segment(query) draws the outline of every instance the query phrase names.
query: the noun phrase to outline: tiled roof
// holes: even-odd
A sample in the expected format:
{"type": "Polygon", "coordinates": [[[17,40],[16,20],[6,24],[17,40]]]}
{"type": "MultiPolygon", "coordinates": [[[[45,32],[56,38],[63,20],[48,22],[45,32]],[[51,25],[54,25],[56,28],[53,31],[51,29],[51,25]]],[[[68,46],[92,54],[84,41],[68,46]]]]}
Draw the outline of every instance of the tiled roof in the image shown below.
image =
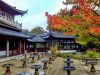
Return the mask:
{"type": "Polygon", "coordinates": [[[50,42],[47,40],[45,40],[51,36],[55,37],[56,38],[66,39],[69,38],[77,38],[74,36],[69,36],[62,34],[64,33],[56,32],[48,32],[50,33],[38,34],[31,34],[33,35],[30,35],[34,37],[32,39],[28,39],[29,42],[50,42]]]}
{"type": "Polygon", "coordinates": [[[66,38],[64,39],[69,38],[78,38],[75,36],[70,36],[64,35],[64,34],[60,32],[55,32],[51,31],[45,35],[44,38],[49,38],[50,35],[56,38],[66,38]]]}
{"type": "Polygon", "coordinates": [[[19,32],[7,29],[3,28],[0,28],[0,34],[4,35],[17,37],[24,38],[30,38],[32,37],[22,32],[19,32]]]}
{"type": "Polygon", "coordinates": [[[48,42],[46,40],[41,37],[41,35],[37,34],[31,39],[28,39],[29,42],[48,42]]]}
{"type": "Polygon", "coordinates": [[[62,34],[64,33],[58,32],[50,32],[50,33],[53,37],[60,38],[77,38],[74,36],[69,36],[62,34]]]}

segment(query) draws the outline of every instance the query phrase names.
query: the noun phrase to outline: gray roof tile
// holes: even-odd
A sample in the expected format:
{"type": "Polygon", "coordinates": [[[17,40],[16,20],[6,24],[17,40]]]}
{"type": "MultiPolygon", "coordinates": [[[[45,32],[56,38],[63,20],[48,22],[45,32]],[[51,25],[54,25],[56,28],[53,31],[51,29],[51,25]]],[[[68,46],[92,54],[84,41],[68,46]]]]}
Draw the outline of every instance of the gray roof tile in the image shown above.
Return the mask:
{"type": "Polygon", "coordinates": [[[26,38],[30,38],[32,37],[22,32],[19,32],[7,29],[3,28],[0,28],[0,34],[4,35],[17,37],[26,38]]]}
{"type": "Polygon", "coordinates": [[[48,42],[46,40],[42,38],[38,33],[37,35],[34,35],[36,36],[31,39],[28,39],[29,42],[48,42]]]}

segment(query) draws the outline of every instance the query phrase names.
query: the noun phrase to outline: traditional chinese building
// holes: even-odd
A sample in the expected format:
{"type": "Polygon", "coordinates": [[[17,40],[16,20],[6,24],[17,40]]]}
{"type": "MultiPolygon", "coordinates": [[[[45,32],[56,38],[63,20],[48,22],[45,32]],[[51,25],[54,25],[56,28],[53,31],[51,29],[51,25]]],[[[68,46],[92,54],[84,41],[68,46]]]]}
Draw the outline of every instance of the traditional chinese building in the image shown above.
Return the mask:
{"type": "Polygon", "coordinates": [[[16,7],[12,7],[14,6],[9,5],[3,1],[1,0],[0,1],[0,57],[5,57],[3,56],[7,57],[12,56],[23,54],[24,54],[26,50],[26,42],[27,38],[30,38],[30,36],[25,34],[25,33],[22,32],[22,24],[20,24],[17,22],[15,22],[15,16],[20,15],[22,16],[28,12],[26,11],[24,11],[16,9],[16,7]]]}
{"type": "Polygon", "coordinates": [[[50,33],[40,34],[34,34],[32,39],[28,39],[29,46],[27,47],[29,48],[28,51],[31,52],[37,50],[39,52],[43,52],[44,51],[45,53],[46,50],[50,50],[50,46],[54,44],[54,45],[57,44],[58,50],[63,51],[75,51],[73,52],[78,51],[82,48],[81,47],[77,42],[76,44],[76,38],[78,37],[74,36],[69,36],[62,34],[64,33],[58,32],[48,32],[50,33]]]}

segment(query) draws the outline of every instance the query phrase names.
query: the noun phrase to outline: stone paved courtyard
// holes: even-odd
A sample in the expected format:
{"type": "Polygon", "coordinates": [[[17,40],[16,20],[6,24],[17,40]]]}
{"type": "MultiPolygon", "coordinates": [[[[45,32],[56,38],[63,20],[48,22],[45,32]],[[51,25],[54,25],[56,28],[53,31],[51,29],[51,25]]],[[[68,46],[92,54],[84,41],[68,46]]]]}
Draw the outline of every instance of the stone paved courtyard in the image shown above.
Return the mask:
{"type": "MultiPolygon", "coordinates": [[[[34,69],[31,69],[31,67],[33,63],[31,63],[31,58],[28,58],[27,64],[27,68],[21,68],[22,64],[22,63],[23,62],[18,59],[14,60],[14,59],[9,61],[3,62],[0,63],[0,75],[4,75],[5,69],[6,68],[2,68],[2,64],[7,63],[11,63],[15,65],[11,68],[11,73],[12,71],[13,75],[16,75],[18,73],[24,73],[29,72],[30,73],[34,73],[34,69]]],[[[39,72],[40,73],[44,72],[45,74],[46,75],[67,75],[66,71],[64,70],[63,69],[64,64],[65,65],[64,61],[65,59],[58,57],[57,57],[55,61],[54,60],[52,64],[48,64],[48,69],[46,70],[40,69],[39,72]]],[[[72,65],[76,67],[76,70],[72,71],[72,75],[100,75],[100,62],[97,66],[96,64],[96,70],[97,70],[96,74],[91,73],[89,72],[90,70],[90,66],[84,66],[85,63],[80,60],[74,60],[73,58],[74,63],[72,65]]],[[[37,60],[35,59],[36,62],[41,64],[42,65],[43,65],[41,61],[40,61],[42,58],[39,60],[37,60]]]]}

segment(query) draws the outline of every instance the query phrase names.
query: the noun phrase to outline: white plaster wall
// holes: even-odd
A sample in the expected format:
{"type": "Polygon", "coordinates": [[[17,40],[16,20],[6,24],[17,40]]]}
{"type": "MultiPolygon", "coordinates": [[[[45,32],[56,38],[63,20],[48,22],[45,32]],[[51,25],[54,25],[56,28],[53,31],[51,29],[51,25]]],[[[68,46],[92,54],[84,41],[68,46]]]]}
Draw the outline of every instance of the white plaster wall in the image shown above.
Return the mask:
{"type": "Polygon", "coordinates": [[[6,56],[6,51],[0,51],[0,56],[6,56]]]}

